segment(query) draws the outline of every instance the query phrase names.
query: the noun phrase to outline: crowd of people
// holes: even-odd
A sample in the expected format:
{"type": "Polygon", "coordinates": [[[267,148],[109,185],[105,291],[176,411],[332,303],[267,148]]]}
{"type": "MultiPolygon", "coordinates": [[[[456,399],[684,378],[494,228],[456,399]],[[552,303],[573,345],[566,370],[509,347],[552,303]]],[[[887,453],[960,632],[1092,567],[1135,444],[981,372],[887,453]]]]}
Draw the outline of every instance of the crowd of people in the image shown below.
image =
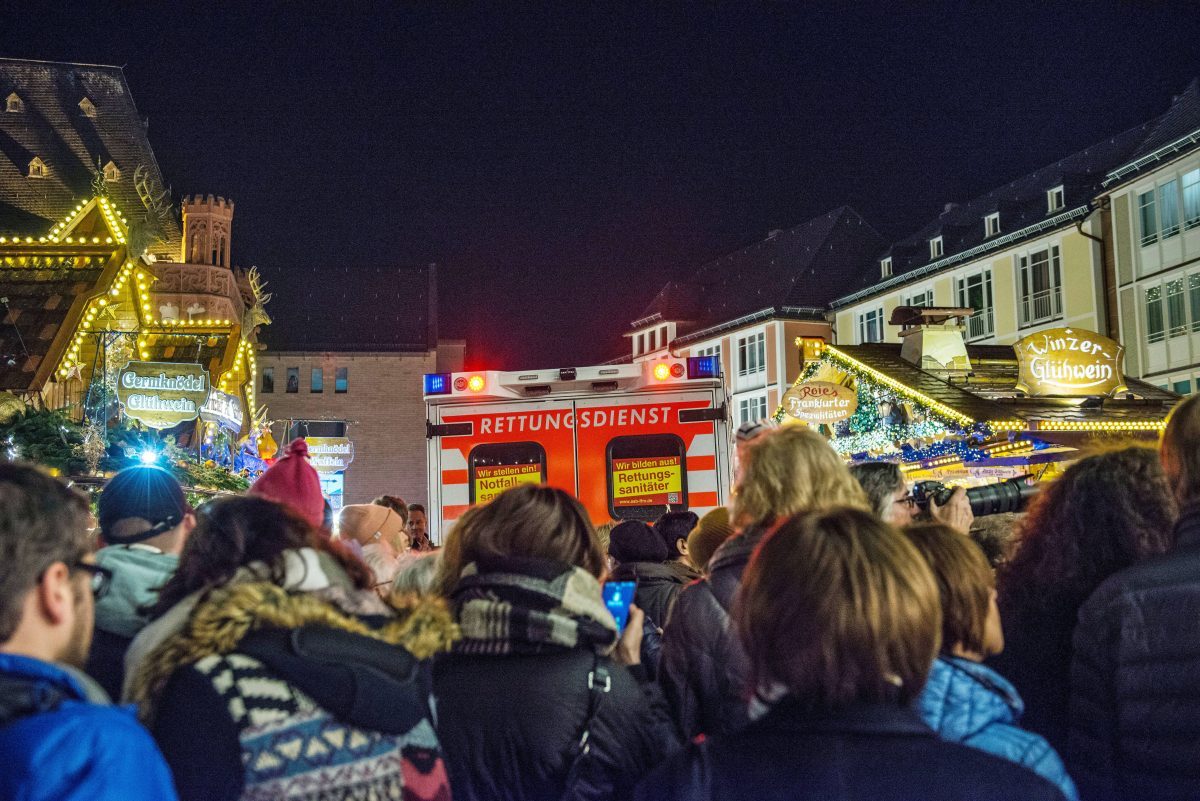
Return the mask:
{"type": "Polygon", "coordinates": [[[524,484],[466,512],[434,549],[422,507],[389,495],[330,514],[300,440],[242,496],[219,496],[193,510],[172,474],[153,465],[128,468],[107,481],[94,514],[81,494],[31,465],[0,464],[0,797],[26,799],[480,799],[1066,799],[1200,799],[1200,396],[1174,409],[1158,448],[1128,445],[1086,455],[1039,493],[1009,539],[982,535],[963,491],[919,511],[902,470],[887,462],[847,467],[821,436],[803,427],[750,426],[739,433],[737,483],[731,508],[593,525],[577,500],[559,489],[524,484]],[[604,603],[605,580],[635,582],[634,602],[622,629],[604,603]]]}

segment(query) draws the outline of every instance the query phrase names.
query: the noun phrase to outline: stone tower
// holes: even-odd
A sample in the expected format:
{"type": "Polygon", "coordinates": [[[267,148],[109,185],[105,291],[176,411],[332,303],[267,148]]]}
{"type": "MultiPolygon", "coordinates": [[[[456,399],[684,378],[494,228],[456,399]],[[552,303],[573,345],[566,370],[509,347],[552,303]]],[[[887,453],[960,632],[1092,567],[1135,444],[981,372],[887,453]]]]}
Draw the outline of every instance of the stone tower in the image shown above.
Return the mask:
{"type": "Polygon", "coordinates": [[[181,201],[183,229],[182,249],[180,262],[230,267],[231,228],[234,206],[233,201],[210,195],[204,196],[184,196],[181,201]]]}

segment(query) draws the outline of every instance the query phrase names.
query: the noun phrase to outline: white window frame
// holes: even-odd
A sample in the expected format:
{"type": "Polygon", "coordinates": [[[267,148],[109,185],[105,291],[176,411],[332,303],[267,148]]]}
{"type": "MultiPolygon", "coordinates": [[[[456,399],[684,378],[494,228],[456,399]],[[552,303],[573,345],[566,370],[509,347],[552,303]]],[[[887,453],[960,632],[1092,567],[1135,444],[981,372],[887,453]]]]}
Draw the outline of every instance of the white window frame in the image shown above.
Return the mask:
{"type": "Polygon", "coordinates": [[[974,308],[967,302],[971,287],[967,284],[974,278],[979,278],[980,289],[984,299],[982,308],[976,309],[967,321],[967,341],[982,339],[995,335],[995,296],[991,268],[983,268],[964,273],[955,279],[955,293],[959,307],[974,308]]]}
{"type": "Polygon", "coordinates": [[[893,262],[892,257],[886,257],[880,260],[881,278],[887,278],[893,276],[893,262]]]}
{"type": "Polygon", "coordinates": [[[741,425],[748,422],[756,422],[767,418],[768,413],[766,391],[737,397],[737,424],[741,425]]]}
{"type": "Polygon", "coordinates": [[[943,237],[939,235],[939,236],[929,239],[930,257],[932,259],[937,259],[944,256],[944,242],[943,237]]]}
{"type": "Polygon", "coordinates": [[[36,156],[29,162],[28,173],[28,178],[46,178],[47,166],[43,160],[36,156]]]}
{"type": "Polygon", "coordinates": [[[6,113],[19,113],[24,111],[24,101],[15,91],[6,97],[5,104],[6,113]]]}
{"type": "Polygon", "coordinates": [[[1157,242],[1159,237],[1158,226],[1159,228],[1157,209],[1157,187],[1152,186],[1145,191],[1134,192],[1137,203],[1137,214],[1140,247],[1146,247],[1157,242]],[[1150,220],[1148,225],[1146,209],[1149,209],[1150,220]]]}
{"type": "Polygon", "coordinates": [[[1000,234],[1000,217],[998,212],[989,214],[984,217],[985,237],[989,238],[1000,234]]]}
{"type": "Polygon", "coordinates": [[[1177,235],[1181,229],[1181,207],[1180,186],[1178,178],[1172,178],[1157,186],[1158,216],[1160,239],[1164,241],[1177,235]],[[1168,224],[1167,210],[1172,210],[1174,219],[1172,223],[1168,224]]]}
{"type": "Polygon", "coordinates": [[[907,294],[904,299],[904,306],[926,308],[934,306],[933,291],[931,287],[927,287],[921,290],[907,294]]]}
{"type": "Polygon", "coordinates": [[[1020,327],[1030,326],[1061,318],[1063,314],[1063,293],[1061,247],[1056,243],[1017,254],[1017,286],[1019,322],[1020,327]],[[1034,282],[1034,258],[1044,253],[1048,287],[1037,292],[1032,289],[1034,282]]]}
{"type": "Polygon", "coordinates": [[[767,368],[766,363],[765,331],[761,330],[737,338],[735,342],[736,370],[739,379],[748,379],[765,373],[767,368]]]}
{"type": "Polygon", "coordinates": [[[1047,190],[1047,208],[1049,213],[1060,211],[1065,207],[1065,193],[1063,184],[1047,190]]]}
{"type": "Polygon", "coordinates": [[[1200,225],[1200,166],[1180,175],[1181,194],[1183,202],[1182,206],[1183,228],[1187,231],[1200,225]],[[1188,204],[1189,188],[1192,193],[1192,203],[1188,204]]]}
{"type": "Polygon", "coordinates": [[[858,344],[864,344],[880,342],[884,341],[883,309],[881,305],[858,313],[857,318],[857,324],[858,344]],[[872,338],[873,333],[876,338],[872,338]]]}

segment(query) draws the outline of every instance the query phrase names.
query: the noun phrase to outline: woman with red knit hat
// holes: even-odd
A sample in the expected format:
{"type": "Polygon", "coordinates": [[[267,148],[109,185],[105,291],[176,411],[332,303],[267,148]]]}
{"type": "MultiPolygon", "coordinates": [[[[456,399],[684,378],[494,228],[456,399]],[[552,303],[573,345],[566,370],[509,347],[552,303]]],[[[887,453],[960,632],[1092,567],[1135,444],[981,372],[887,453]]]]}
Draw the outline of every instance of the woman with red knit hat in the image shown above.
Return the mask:
{"type": "Polygon", "coordinates": [[[283,456],[260,476],[248,490],[248,494],[268,499],[284,505],[302,517],[311,525],[328,533],[325,523],[325,502],[316,470],[308,462],[308,450],[306,440],[298,437],[287,444],[283,456]]]}

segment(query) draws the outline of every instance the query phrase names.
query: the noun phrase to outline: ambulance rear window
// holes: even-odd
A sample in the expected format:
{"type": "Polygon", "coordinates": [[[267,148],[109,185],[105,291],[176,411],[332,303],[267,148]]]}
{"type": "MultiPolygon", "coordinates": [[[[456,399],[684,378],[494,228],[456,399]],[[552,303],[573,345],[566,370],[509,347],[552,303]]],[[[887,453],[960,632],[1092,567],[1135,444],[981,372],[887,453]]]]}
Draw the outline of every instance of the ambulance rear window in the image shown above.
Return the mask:
{"type": "Polygon", "coordinates": [[[680,511],[688,509],[686,459],[683,441],[675,434],[615,437],[608,445],[606,459],[609,512],[614,519],[655,520],[667,511],[680,511]]]}
{"type": "Polygon", "coordinates": [[[469,500],[472,505],[488,503],[505,490],[524,484],[544,484],[546,471],[546,452],[540,444],[533,442],[516,442],[478,445],[471,450],[468,457],[469,469],[469,500]]]}

